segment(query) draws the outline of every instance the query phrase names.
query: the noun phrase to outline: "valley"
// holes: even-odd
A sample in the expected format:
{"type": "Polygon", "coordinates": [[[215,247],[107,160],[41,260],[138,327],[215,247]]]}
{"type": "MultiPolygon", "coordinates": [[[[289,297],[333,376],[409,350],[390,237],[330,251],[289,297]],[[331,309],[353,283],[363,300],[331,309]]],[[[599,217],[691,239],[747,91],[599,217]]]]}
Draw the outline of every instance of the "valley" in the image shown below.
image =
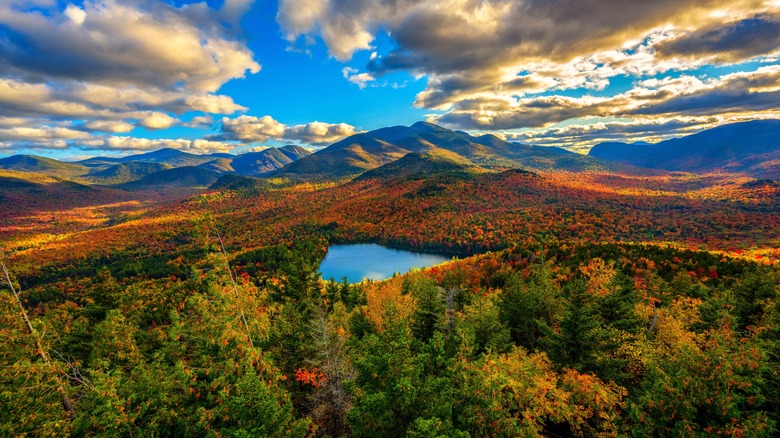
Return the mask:
{"type": "Polygon", "coordinates": [[[167,435],[232,435],[244,431],[263,436],[370,436],[378,430],[389,436],[442,436],[595,435],[716,433],[770,436],[777,430],[780,233],[780,185],[770,174],[733,167],[734,157],[705,169],[655,166],[629,158],[578,155],[564,150],[506,142],[495,136],[476,136],[423,123],[354,135],[313,153],[293,147],[229,156],[197,156],[169,149],[120,159],[95,158],[72,164],[26,156],[0,159],[3,260],[46,349],[59,357],[48,366],[38,362],[9,294],[2,294],[3,352],[4,406],[0,432],[46,430],[53,434],[120,435],[139,430],[167,435]],[[399,252],[360,252],[333,268],[327,264],[345,248],[383,249],[377,245],[426,253],[425,269],[399,252]],[[57,384],[74,400],[75,417],[63,422],[57,384]],[[372,275],[371,261],[386,270],[379,281],[359,281],[372,275]],[[356,278],[342,279],[351,268],[362,269],[356,278]]]}

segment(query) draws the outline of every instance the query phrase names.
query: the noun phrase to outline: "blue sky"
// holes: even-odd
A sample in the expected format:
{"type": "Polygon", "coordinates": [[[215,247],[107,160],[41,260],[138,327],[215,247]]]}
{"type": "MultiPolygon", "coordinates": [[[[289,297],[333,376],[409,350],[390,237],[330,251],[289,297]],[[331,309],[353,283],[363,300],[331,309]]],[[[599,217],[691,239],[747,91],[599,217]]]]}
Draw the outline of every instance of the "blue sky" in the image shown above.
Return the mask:
{"type": "Polygon", "coordinates": [[[25,153],[73,159],[94,155],[125,155],[169,146],[197,153],[240,151],[292,143],[319,148],[357,132],[425,120],[454,129],[494,133],[508,139],[585,151],[600,140],[656,141],[731,122],[778,117],[780,92],[780,5],[777,0],[624,1],[580,0],[575,8],[565,1],[501,0],[298,0],[260,1],[245,0],[166,2],[159,0],[9,0],[0,7],[0,156],[25,153]]]}

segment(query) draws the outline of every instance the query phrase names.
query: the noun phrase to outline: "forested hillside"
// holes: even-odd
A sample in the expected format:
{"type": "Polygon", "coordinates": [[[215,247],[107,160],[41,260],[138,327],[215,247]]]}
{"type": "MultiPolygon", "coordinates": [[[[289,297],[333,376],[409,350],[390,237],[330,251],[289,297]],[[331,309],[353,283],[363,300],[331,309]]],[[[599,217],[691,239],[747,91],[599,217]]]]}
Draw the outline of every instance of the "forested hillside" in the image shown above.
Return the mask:
{"type": "Polygon", "coordinates": [[[22,293],[37,333],[28,333],[11,294],[2,294],[3,409],[0,418],[4,434],[107,435],[377,436],[655,435],[774,435],[778,418],[778,340],[777,273],[769,267],[707,253],[614,244],[520,246],[496,253],[473,257],[381,282],[352,285],[317,280],[317,263],[324,251],[324,241],[302,241],[292,247],[272,246],[230,257],[224,252],[211,224],[204,221],[197,237],[197,249],[171,258],[148,258],[128,265],[108,264],[76,279],[51,279],[22,293]],[[53,358],[48,366],[36,358],[36,337],[53,358]],[[75,415],[67,418],[58,385],[72,401],[75,415]]]}
{"type": "MultiPolygon", "coordinates": [[[[7,208],[3,243],[12,286],[20,293],[21,307],[6,284],[0,293],[2,360],[0,429],[3,435],[94,436],[596,436],[774,436],[777,432],[780,310],[778,306],[778,199],[780,188],[773,182],[717,175],[632,176],[609,173],[486,171],[446,154],[410,155],[346,184],[287,184],[256,180],[190,197],[184,202],[113,207],[119,216],[107,217],[98,191],[87,211],[94,215],[90,224],[21,229],[30,219],[17,209],[7,208]],[[329,244],[367,242],[460,254],[456,261],[382,281],[353,284],[319,279],[318,267],[329,244]],[[65,396],[74,408],[71,414],[62,407],[65,396]],[[23,312],[30,318],[33,333],[25,326],[23,312]]],[[[77,215],[65,201],[39,207],[55,215],[77,215]]],[[[39,179],[24,190],[66,190],[54,180],[39,179]]]]}

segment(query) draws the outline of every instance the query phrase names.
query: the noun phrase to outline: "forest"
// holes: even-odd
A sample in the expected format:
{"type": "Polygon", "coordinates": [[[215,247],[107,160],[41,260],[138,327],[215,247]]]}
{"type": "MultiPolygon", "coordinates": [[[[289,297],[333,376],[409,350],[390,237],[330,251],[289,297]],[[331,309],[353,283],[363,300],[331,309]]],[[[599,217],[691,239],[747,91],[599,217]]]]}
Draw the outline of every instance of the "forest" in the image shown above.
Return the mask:
{"type": "Polygon", "coordinates": [[[780,428],[780,332],[777,186],[731,178],[634,177],[611,174],[539,174],[512,170],[489,173],[454,172],[397,179],[363,179],[342,183],[274,185],[205,192],[182,200],[155,199],[156,205],[111,198],[74,208],[31,204],[28,211],[61,211],[85,221],[85,210],[96,224],[75,224],[16,233],[12,227],[32,220],[9,206],[2,212],[8,224],[1,232],[8,276],[0,292],[0,436],[408,436],[413,437],[552,436],[775,436],[780,428]],[[341,279],[321,279],[317,268],[331,243],[377,242],[402,248],[436,250],[456,255],[451,262],[374,282],[350,283],[341,279]]]}

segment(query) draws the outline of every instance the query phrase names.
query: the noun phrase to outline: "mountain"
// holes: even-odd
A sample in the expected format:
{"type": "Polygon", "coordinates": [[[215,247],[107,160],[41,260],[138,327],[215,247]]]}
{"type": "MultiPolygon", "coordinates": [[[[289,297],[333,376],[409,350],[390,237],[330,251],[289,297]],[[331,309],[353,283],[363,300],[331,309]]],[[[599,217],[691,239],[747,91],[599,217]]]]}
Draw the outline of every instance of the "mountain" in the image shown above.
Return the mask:
{"type": "Polygon", "coordinates": [[[231,165],[235,172],[243,175],[254,176],[265,176],[290,164],[311,153],[307,150],[298,146],[286,146],[279,148],[269,148],[259,152],[252,152],[240,155],[236,157],[231,161],[231,165]]]}
{"type": "Polygon", "coordinates": [[[258,186],[263,180],[258,178],[234,174],[225,174],[208,187],[211,190],[231,190],[250,189],[258,186]]]}
{"type": "Polygon", "coordinates": [[[100,168],[104,169],[110,166],[123,162],[122,158],[104,157],[94,157],[83,160],[75,162],[80,165],[86,166],[92,168],[100,168]]]}
{"type": "Polygon", "coordinates": [[[743,173],[759,178],[780,178],[780,120],[757,120],[720,126],[696,134],[652,144],[601,143],[590,150],[589,156],[648,168],[697,173],[720,171],[743,173]]]}
{"type": "Polygon", "coordinates": [[[147,175],[171,168],[168,164],[149,162],[128,162],[114,165],[106,169],[90,173],[88,177],[103,183],[122,183],[137,180],[147,175]]]}
{"type": "Polygon", "coordinates": [[[170,165],[174,167],[191,166],[196,166],[213,160],[219,158],[224,158],[223,154],[205,155],[200,155],[192,154],[175,149],[169,148],[162,149],[147,153],[128,156],[120,159],[120,162],[124,163],[136,161],[162,163],[170,165]]]}
{"type": "Polygon", "coordinates": [[[68,177],[80,176],[86,174],[89,170],[88,168],[79,164],[63,162],[49,158],[31,155],[17,155],[0,159],[0,169],[24,172],[33,172],[46,174],[51,176],[68,177]]]}
{"type": "Polygon", "coordinates": [[[411,126],[394,126],[351,136],[286,166],[271,175],[298,180],[331,180],[352,177],[402,158],[410,153],[424,154],[435,149],[445,149],[479,166],[513,167],[526,166],[533,169],[564,168],[572,170],[601,166],[600,160],[572,153],[559,148],[536,147],[517,143],[510,143],[492,135],[472,136],[464,132],[450,130],[430,123],[418,122],[411,126]]]}
{"type": "Polygon", "coordinates": [[[234,172],[232,165],[233,158],[218,158],[216,159],[196,166],[203,169],[209,170],[220,173],[225,173],[234,172]]]}
{"type": "Polygon", "coordinates": [[[173,167],[191,166],[195,166],[219,159],[232,159],[234,155],[223,153],[204,154],[204,155],[193,154],[170,148],[164,148],[159,150],[146,153],[131,155],[117,158],[113,157],[94,157],[77,162],[80,165],[91,167],[106,167],[120,163],[141,162],[160,163],[169,165],[173,167]]]}
{"type": "Polygon", "coordinates": [[[292,160],[296,161],[302,158],[311,154],[311,151],[307,149],[300,146],[294,145],[286,145],[279,148],[278,149],[285,155],[292,160]]]}
{"type": "Polygon", "coordinates": [[[118,185],[115,187],[127,190],[142,190],[146,189],[155,190],[169,188],[174,188],[195,189],[207,187],[213,183],[219,178],[220,174],[213,171],[192,166],[184,166],[164,170],[147,175],[138,180],[118,185]]]}
{"type": "Polygon", "coordinates": [[[426,177],[434,174],[447,173],[454,173],[479,172],[483,170],[459,155],[443,149],[435,149],[423,154],[417,153],[410,153],[399,159],[374,169],[365,172],[355,179],[357,180],[378,179],[393,179],[415,177],[426,177]]]}

